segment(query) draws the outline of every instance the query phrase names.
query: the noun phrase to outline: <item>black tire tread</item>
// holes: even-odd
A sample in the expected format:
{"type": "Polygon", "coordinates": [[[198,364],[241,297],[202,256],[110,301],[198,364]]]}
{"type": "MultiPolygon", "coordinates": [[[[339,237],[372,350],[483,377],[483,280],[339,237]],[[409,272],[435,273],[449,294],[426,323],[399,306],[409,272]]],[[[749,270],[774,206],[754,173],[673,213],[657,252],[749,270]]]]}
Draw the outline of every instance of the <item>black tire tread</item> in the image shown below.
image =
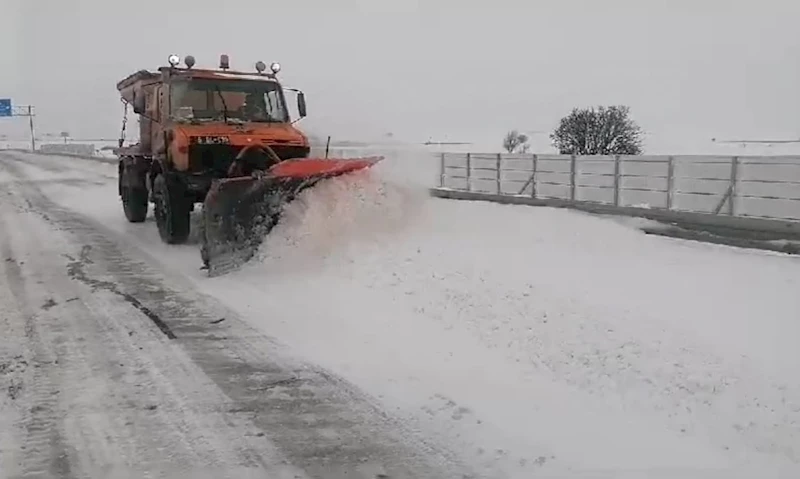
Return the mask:
{"type": "Polygon", "coordinates": [[[186,242],[190,233],[190,222],[191,200],[186,197],[182,188],[177,182],[172,182],[163,174],[158,174],[153,183],[156,217],[159,233],[163,241],[169,244],[181,244],[186,242]]]}
{"type": "Polygon", "coordinates": [[[144,222],[147,216],[149,205],[148,193],[147,189],[143,188],[122,187],[122,194],[123,210],[128,221],[132,223],[139,223],[144,222]]]}

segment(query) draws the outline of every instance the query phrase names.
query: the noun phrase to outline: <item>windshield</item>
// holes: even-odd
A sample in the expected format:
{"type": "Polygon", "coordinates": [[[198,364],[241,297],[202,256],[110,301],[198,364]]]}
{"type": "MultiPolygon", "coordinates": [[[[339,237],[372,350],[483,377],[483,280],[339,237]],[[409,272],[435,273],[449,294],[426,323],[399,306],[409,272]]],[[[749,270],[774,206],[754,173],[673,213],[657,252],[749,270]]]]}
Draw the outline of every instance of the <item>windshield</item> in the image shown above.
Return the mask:
{"type": "Polygon", "coordinates": [[[193,79],[173,82],[171,88],[171,113],[173,118],[179,121],[205,121],[264,122],[289,122],[288,115],[280,85],[275,82],[269,81],[236,79],[232,80],[193,79]]]}

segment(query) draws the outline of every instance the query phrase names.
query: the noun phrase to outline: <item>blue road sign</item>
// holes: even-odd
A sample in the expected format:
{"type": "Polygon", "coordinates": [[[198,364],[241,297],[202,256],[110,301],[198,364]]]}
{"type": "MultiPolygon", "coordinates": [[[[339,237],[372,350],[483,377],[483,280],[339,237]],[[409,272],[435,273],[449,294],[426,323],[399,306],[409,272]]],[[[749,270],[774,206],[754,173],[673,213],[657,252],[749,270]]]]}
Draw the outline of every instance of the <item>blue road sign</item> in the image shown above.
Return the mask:
{"type": "Polygon", "coordinates": [[[8,117],[12,116],[12,106],[11,99],[0,99],[0,117],[8,117]]]}

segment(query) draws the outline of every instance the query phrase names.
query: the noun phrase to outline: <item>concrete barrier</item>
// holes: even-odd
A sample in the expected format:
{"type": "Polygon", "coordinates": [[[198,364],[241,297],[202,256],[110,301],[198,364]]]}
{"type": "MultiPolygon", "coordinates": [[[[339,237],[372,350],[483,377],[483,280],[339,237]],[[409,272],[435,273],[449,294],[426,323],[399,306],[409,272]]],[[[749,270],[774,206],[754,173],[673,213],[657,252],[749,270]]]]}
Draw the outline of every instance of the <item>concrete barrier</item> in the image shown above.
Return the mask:
{"type": "Polygon", "coordinates": [[[800,240],[800,222],[735,216],[731,216],[671,210],[657,208],[623,207],[599,203],[556,199],[537,199],[524,196],[499,195],[480,192],[471,192],[442,188],[432,188],[429,193],[435,197],[450,199],[493,202],[503,204],[509,204],[552,207],[574,209],[595,214],[613,215],[639,217],[656,221],[692,227],[712,228],[719,232],[734,232],[754,238],[774,240],[787,239],[800,240]]]}
{"type": "Polygon", "coordinates": [[[94,157],[95,153],[95,144],[76,144],[70,143],[68,144],[43,144],[39,146],[38,151],[40,153],[55,154],[68,154],[78,156],[94,157]]]}
{"type": "Polygon", "coordinates": [[[637,217],[652,220],[657,224],[639,228],[643,233],[738,247],[766,250],[796,255],[800,253],[800,222],[731,216],[670,210],[655,208],[625,207],[589,202],[554,199],[535,199],[529,197],[470,192],[441,188],[430,188],[430,194],[434,197],[457,200],[484,201],[505,204],[552,207],[573,209],[593,214],[637,217]]]}
{"type": "Polygon", "coordinates": [[[683,211],[795,221],[800,221],[800,156],[751,156],[731,157],[694,155],[660,156],[584,156],[533,154],[515,154],[445,153],[440,155],[440,172],[439,187],[456,190],[505,195],[522,195],[540,199],[548,198],[608,204],[620,207],[647,207],[683,211]]]}
{"type": "Polygon", "coordinates": [[[35,153],[28,150],[12,150],[17,153],[46,155],[53,156],[61,156],[96,161],[103,163],[113,164],[117,164],[118,160],[113,157],[106,157],[95,154],[94,144],[46,144],[41,146],[35,153]]]}
{"type": "Polygon", "coordinates": [[[523,154],[439,153],[439,186],[431,190],[432,196],[452,199],[485,201],[508,204],[570,208],[596,214],[642,217],[673,227],[667,228],[658,227],[645,232],[685,238],[694,237],[720,243],[796,252],[797,246],[776,245],[771,242],[800,241],[800,156],[752,156],[730,157],[693,155],[673,156],[579,156],[539,154],[523,154]]]}

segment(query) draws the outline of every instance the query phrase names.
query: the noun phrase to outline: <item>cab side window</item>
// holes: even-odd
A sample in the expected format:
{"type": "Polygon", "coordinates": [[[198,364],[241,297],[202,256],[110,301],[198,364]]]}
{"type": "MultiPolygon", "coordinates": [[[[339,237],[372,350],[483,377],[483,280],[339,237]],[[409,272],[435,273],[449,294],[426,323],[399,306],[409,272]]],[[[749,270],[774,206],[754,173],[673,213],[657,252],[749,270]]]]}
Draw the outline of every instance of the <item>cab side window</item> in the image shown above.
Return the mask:
{"type": "Polygon", "coordinates": [[[265,95],[267,110],[267,114],[275,121],[284,121],[286,113],[284,110],[282,102],[280,100],[279,92],[276,90],[270,90],[265,95]]]}

